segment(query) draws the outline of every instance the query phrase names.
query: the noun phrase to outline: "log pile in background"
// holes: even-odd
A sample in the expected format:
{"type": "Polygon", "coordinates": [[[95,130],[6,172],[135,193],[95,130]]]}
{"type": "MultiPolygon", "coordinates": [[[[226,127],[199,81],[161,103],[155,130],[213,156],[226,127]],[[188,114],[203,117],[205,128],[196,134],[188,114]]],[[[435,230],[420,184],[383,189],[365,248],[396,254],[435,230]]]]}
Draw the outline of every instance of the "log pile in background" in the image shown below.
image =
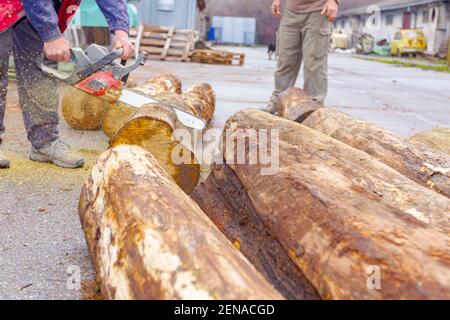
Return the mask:
{"type": "Polygon", "coordinates": [[[79,212],[90,252],[101,283],[104,296],[109,299],[280,299],[282,298],[255,269],[227,240],[203,213],[195,202],[179,189],[151,154],[136,146],[121,146],[112,149],[103,154],[94,168],[82,191],[79,206],[79,212]]]}
{"type": "Polygon", "coordinates": [[[326,134],[355,148],[363,151],[373,156],[378,160],[387,164],[407,177],[444,195],[450,198],[450,156],[441,152],[412,143],[405,139],[391,132],[352,117],[334,109],[322,108],[313,113],[303,121],[303,124],[326,134]]]}
{"type": "MultiPolygon", "coordinates": [[[[272,176],[261,175],[261,165],[229,165],[231,170],[219,168],[220,172],[212,175],[209,182],[227,198],[227,193],[233,190],[228,176],[232,170],[243,186],[243,192],[230,196],[244,200],[246,195],[251,200],[256,216],[270,235],[278,241],[292,262],[324,299],[429,299],[450,297],[450,244],[448,240],[448,199],[424,188],[403,177],[393,169],[363,153],[308,127],[254,110],[246,110],[235,115],[227,123],[226,128],[235,132],[244,129],[280,129],[280,170],[272,176]],[[368,288],[368,270],[374,267],[381,268],[382,287],[379,291],[368,288]],[[427,196],[433,197],[439,203],[438,207],[426,209],[431,203],[427,196]],[[387,177],[388,182],[382,182],[382,176],[387,177]],[[409,205],[416,210],[405,210],[409,205]]],[[[248,223],[246,213],[241,220],[238,212],[227,216],[232,220],[222,219],[204,189],[199,191],[204,200],[200,201],[203,209],[216,223],[228,235],[240,236],[232,229],[248,223]]],[[[241,248],[247,243],[258,242],[254,232],[233,241],[239,241],[241,248]]],[[[262,271],[280,270],[287,261],[283,259],[278,266],[273,260],[264,260],[271,266],[262,271]]],[[[246,250],[248,258],[261,268],[261,259],[246,250]]],[[[262,248],[263,255],[265,245],[261,244],[256,248],[262,248]]],[[[214,193],[211,198],[220,197],[214,193]]]]}
{"type": "MultiPolygon", "coordinates": [[[[195,150],[189,149],[190,145],[185,145],[181,148],[179,142],[174,140],[173,134],[174,130],[185,127],[177,121],[176,113],[169,107],[162,104],[150,104],[140,109],[129,118],[121,127],[111,139],[110,145],[115,146],[123,144],[137,145],[152,153],[160,162],[163,167],[175,180],[178,184],[185,192],[190,193],[198,183],[201,169],[199,163],[196,159],[194,154],[195,150]],[[173,158],[173,154],[178,154],[180,159],[189,159],[182,163],[176,163],[173,158]],[[183,153],[189,152],[188,156],[183,153]]],[[[166,101],[200,117],[209,122],[213,115],[215,108],[215,94],[211,87],[207,84],[197,84],[192,87],[185,93],[181,95],[174,93],[169,93],[161,94],[156,96],[159,100],[166,101]]]]}
{"type": "MultiPolygon", "coordinates": [[[[133,90],[149,96],[155,96],[163,93],[170,92],[181,94],[181,80],[174,76],[169,74],[164,74],[157,77],[149,79],[144,84],[129,88],[133,90]]],[[[137,111],[137,108],[118,102],[111,105],[106,112],[102,121],[102,128],[106,135],[111,138],[123,125],[131,115],[137,111]]]]}
{"type": "Polygon", "coordinates": [[[228,51],[217,50],[207,49],[195,49],[191,54],[191,60],[192,62],[208,64],[229,65],[234,65],[243,66],[245,63],[245,54],[241,53],[236,53],[228,51]]]}
{"type": "Polygon", "coordinates": [[[417,143],[424,145],[450,155],[450,128],[437,128],[432,130],[418,133],[413,136],[409,139],[410,142],[417,143]]]}

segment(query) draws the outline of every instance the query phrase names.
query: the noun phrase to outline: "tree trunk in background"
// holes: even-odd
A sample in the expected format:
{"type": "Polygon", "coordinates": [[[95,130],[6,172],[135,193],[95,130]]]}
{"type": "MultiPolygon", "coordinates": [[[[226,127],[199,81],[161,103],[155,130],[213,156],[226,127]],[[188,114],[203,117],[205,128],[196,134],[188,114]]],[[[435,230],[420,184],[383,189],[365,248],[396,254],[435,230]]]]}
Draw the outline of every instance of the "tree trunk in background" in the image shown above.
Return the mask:
{"type": "MultiPolygon", "coordinates": [[[[173,75],[166,74],[150,79],[143,84],[129,89],[150,96],[155,96],[166,92],[181,93],[181,81],[173,75]]],[[[123,104],[124,103],[117,102],[109,107],[102,121],[102,128],[106,135],[111,138],[123,125],[131,115],[137,111],[137,108],[123,104]]]]}
{"type": "Polygon", "coordinates": [[[387,164],[407,177],[444,195],[450,198],[450,156],[441,152],[428,148],[414,144],[399,136],[391,132],[352,117],[334,109],[322,108],[309,116],[302,124],[322,132],[353,147],[363,151],[373,156],[378,160],[387,164]]]}
{"type": "Polygon", "coordinates": [[[243,186],[233,171],[226,165],[216,165],[207,180],[196,188],[191,196],[200,206],[200,207],[226,236],[249,260],[285,298],[299,300],[317,300],[321,297],[314,288],[306,279],[301,271],[290,259],[280,242],[270,234],[259,218],[255,209],[243,186]]]}
{"type": "Polygon", "coordinates": [[[277,110],[279,115],[284,118],[290,120],[300,122],[307,118],[310,114],[318,109],[324,107],[319,102],[315,101],[306,94],[302,89],[293,87],[288,89],[280,94],[277,106],[277,110]]]}
{"type": "Polygon", "coordinates": [[[413,143],[418,143],[437,150],[446,154],[450,156],[450,128],[437,128],[430,131],[426,131],[416,134],[408,140],[413,143]]]}
{"type": "Polygon", "coordinates": [[[198,207],[182,190],[177,187],[151,154],[138,147],[132,146],[121,146],[103,153],[83,189],[80,200],[79,212],[89,248],[98,276],[101,280],[103,293],[107,299],[280,299],[282,298],[227,240],[198,207]]]}
{"type": "MultiPolygon", "coordinates": [[[[401,192],[397,199],[404,205],[410,201],[415,205],[425,206],[418,198],[402,199],[411,190],[421,191],[425,194],[429,191],[398,175],[389,167],[356,150],[318,132],[296,123],[278,118],[256,110],[247,110],[238,113],[228,120],[225,128],[237,134],[242,129],[277,129],[280,133],[280,169],[273,175],[261,175],[262,165],[230,164],[232,156],[236,157],[236,150],[227,157],[228,163],[239,179],[252,202],[259,217],[268,230],[281,244],[292,260],[324,299],[423,299],[450,298],[450,246],[448,236],[437,230],[438,226],[432,222],[426,223],[424,216],[433,220],[435,211],[406,213],[387,204],[386,198],[396,199],[388,193],[401,192]],[[382,172],[384,177],[395,177],[397,182],[404,181],[411,189],[403,189],[393,184],[390,190],[383,188],[388,185],[376,186],[380,181],[371,178],[371,172],[376,176],[382,172]],[[381,290],[374,290],[373,286],[377,287],[377,275],[381,275],[381,290]],[[362,171],[360,178],[354,178],[353,173],[362,171]]],[[[446,198],[431,192],[443,204],[446,198]]],[[[249,156],[249,147],[244,155],[249,156]]]]}

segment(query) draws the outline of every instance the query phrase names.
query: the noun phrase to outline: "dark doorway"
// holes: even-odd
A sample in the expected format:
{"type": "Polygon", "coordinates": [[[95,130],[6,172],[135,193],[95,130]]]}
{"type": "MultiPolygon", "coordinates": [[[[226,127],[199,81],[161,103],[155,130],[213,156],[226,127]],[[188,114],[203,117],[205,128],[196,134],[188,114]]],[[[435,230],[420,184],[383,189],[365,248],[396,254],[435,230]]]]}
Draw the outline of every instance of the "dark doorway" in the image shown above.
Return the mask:
{"type": "Polygon", "coordinates": [[[411,29],[412,17],[412,13],[410,12],[404,12],[403,15],[403,21],[402,28],[405,29],[411,29]]]}

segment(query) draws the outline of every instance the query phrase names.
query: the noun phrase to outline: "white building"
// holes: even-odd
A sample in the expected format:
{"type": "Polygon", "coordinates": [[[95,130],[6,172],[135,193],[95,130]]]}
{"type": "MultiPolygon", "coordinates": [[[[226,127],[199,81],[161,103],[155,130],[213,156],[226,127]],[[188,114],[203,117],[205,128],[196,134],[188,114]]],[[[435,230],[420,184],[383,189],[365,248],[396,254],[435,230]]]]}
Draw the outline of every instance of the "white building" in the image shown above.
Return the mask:
{"type": "Polygon", "coordinates": [[[441,46],[450,36],[450,0],[385,0],[383,1],[374,1],[373,5],[355,8],[341,12],[335,23],[335,27],[343,29],[348,34],[355,35],[365,33],[373,35],[376,41],[384,39],[391,41],[394,37],[395,33],[400,29],[420,28],[424,31],[428,44],[428,48],[427,53],[435,55],[438,52],[441,46]]]}

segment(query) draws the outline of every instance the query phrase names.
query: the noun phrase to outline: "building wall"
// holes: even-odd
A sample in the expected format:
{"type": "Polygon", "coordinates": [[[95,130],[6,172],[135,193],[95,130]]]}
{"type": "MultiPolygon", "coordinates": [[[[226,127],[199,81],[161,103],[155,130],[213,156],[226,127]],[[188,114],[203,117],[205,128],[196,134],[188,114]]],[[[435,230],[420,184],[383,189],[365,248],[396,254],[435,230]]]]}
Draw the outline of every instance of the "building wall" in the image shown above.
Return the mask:
{"type": "Polygon", "coordinates": [[[135,0],[129,2],[135,4],[138,10],[140,21],[146,24],[169,26],[174,26],[183,29],[199,29],[199,11],[197,7],[197,0],[135,0]],[[164,9],[164,4],[169,5],[164,9]]]}

